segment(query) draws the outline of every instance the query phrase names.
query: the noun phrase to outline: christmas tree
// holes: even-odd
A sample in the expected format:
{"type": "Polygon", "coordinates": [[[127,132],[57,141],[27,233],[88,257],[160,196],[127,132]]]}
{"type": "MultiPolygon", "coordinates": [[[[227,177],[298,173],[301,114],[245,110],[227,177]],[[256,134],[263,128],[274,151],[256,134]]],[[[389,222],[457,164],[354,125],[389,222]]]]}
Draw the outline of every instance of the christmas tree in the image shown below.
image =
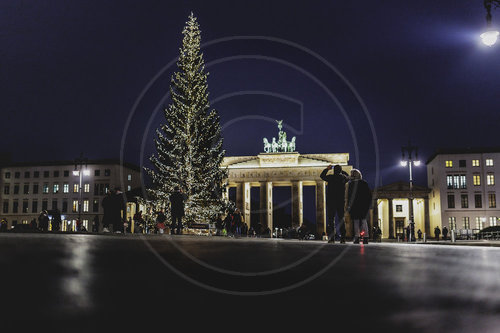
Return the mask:
{"type": "Polygon", "coordinates": [[[177,62],[178,70],[172,76],[170,88],[172,102],[164,111],[165,121],[156,131],[157,136],[155,140],[156,154],[149,158],[154,167],[146,170],[153,181],[149,193],[158,206],[165,207],[168,214],[169,196],[178,185],[186,196],[185,207],[185,223],[202,223],[211,222],[217,214],[222,213],[225,206],[222,196],[227,171],[220,168],[225,152],[222,148],[223,141],[221,135],[220,119],[216,110],[209,107],[208,96],[207,73],[204,68],[203,55],[200,50],[201,33],[195,16],[191,13],[182,32],[183,40],[179,58],[177,62]]]}

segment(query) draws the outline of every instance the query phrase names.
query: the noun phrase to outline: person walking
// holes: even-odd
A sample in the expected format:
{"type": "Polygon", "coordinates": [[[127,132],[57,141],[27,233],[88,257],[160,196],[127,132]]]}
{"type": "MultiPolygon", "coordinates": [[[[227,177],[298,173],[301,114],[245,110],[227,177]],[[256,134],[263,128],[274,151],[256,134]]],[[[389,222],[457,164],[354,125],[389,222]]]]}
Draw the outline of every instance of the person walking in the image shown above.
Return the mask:
{"type": "Polygon", "coordinates": [[[434,234],[437,241],[439,241],[439,237],[441,233],[441,231],[439,227],[437,225],[436,228],[434,230],[434,234]]]}
{"type": "Polygon", "coordinates": [[[368,228],[367,219],[372,202],[372,193],[367,182],[363,180],[361,172],[357,169],[351,169],[351,178],[345,186],[345,210],[349,215],[353,221],[354,227],[354,236],[353,243],[358,245],[361,237],[364,244],[368,244],[368,239],[369,233],[368,228]]]}
{"type": "Polygon", "coordinates": [[[411,232],[410,226],[409,224],[406,228],[406,241],[409,242],[410,242],[411,232]]]}
{"type": "Polygon", "coordinates": [[[103,227],[103,232],[108,233],[106,232],[110,232],[109,227],[111,223],[112,209],[112,191],[108,191],[103,199],[101,203],[101,205],[103,208],[103,217],[102,221],[103,227]]]}
{"type": "Polygon", "coordinates": [[[329,242],[333,243],[336,238],[342,242],[340,243],[345,243],[345,228],[344,217],[345,195],[345,186],[348,180],[348,174],[344,171],[340,165],[333,166],[333,174],[327,175],[328,171],[332,169],[332,165],[330,165],[322,171],[320,175],[321,179],[327,182],[327,211],[328,219],[327,230],[329,242]]]}
{"type": "Polygon", "coordinates": [[[446,226],[444,226],[442,230],[443,238],[443,240],[447,240],[447,238],[448,230],[446,226]]]}
{"type": "Polygon", "coordinates": [[[173,229],[176,228],[176,234],[179,235],[181,234],[182,226],[182,218],[184,215],[184,205],[185,197],[182,192],[179,186],[175,186],[174,191],[170,196],[172,222],[171,228],[173,229]]]}
{"type": "Polygon", "coordinates": [[[125,204],[126,200],[123,193],[119,187],[116,187],[111,197],[112,198],[111,203],[111,222],[113,226],[113,233],[121,233],[122,228],[124,227],[125,209],[125,204]]]}
{"type": "Polygon", "coordinates": [[[233,222],[234,226],[234,233],[235,237],[240,237],[241,235],[241,229],[243,222],[241,213],[239,209],[237,208],[236,207],[234,214],[233,222]]]}
{"type": "Polygon", "coordinates": [[[422,232],[419,228],[417,232],[418,238],[418,240],[421,240],[422,238],[422,232]]]}
{"type": "Polygon", "coordinates": [[[43,210],[40,214],[38,218],[38,223],[40,230],[44,232],[48,231],[49,221],[48,212],[45,210],[43,210]]]}
{"type": "Polygon", "coordinates": [[[62,220],[60,211],[56,208],[53,212],[52,214],[51,229],[54,233],[54,231],[59,231],[62,223],[62,220]]]}

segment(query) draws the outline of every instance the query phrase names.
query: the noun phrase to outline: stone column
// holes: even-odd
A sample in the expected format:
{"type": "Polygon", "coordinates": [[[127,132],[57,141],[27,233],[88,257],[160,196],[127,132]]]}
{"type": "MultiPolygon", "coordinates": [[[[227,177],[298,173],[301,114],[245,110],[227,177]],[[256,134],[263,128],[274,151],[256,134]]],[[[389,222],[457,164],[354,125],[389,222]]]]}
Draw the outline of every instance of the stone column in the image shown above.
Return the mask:
{"type": "Polygon", "coordinates": [[[295,228],[301,226],[303,222],[303,181],[293,181],[292,184],[292,228],[295,228]]]}
{"type": "Polygon", "coordinates": [[[388,200],[388,205],[389,215],[388,219],[389,233],[389,237],[390,239],[394,239],[395,238],[394,234],[394,230],[393,211],[393,200],[394,199],[390,198],[388,200]]]}
{"type": "Polygon", "coordinates": [[[251,213],[250,215],[251,209],[251,187],[249,182],[245,182],[243,186],[243,190],[244,202],[243,209],[241,212],[244,219],[244,222],[248,225],[246,226],[250,227],[251,217],[251,213]]]}
{"type": "Polygon", "coordinates": [[[429,199],[430,198],[426,197],[424,199],[424,229],[427,236],[428,238],[431,234],[430,225],[430,220],[429,203],[429,199]]]}
{"type": "Polygon", "coordinates": [[[369,234],[372,239],[373,239],[373,228],[378,225],[378,199],[376,198],[372,201],[371,220],[369,226],[369,234]]]}
{"type": "Polygon", "coordinates": [[[317,232],[319,236],[326,234],[326,192],[326,183],[323,181],[317,181],[316,184],[316,216],[317,232]]]}
{"type": "Polygon", "coordinates": [[[237,208],[243,213],[244,203],[244,202],[243,183],[240,183],[240,182],[236,184],[236,201],[235,203],[237,208]]]}
{"type": "Polygon", "coordinates": [[[272,189],[272,182],[260,182],[260,222],[263,228],[269,227],[270,230],[272,230],[273,224],[273,212],[272,189]]]}

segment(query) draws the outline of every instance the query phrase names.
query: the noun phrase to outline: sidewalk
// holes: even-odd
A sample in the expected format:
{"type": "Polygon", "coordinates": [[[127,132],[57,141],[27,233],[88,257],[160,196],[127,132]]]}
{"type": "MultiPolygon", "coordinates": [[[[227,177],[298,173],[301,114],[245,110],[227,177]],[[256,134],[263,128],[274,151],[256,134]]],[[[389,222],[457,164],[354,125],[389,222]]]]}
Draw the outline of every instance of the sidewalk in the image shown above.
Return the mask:
{"type": "MultiPolygon", "coordinates": [[[[466,246],[477,246],[496,247],[500,247],[500,240],[456,240],[455,242],[451,242],[451,240],[442,240],[438,241],[434,240],[428,240],[425,242],[421,241],[411,242],[412,244],[425,245],[429,244],[436,245],[443,245],[466,246]]],[[[398,243],[398,239],[382,239],[382,243],[386,242],[389,243],[398,243]]],[[[399,241],[399,243],[409,243],[404,241],[399,241]]]]}

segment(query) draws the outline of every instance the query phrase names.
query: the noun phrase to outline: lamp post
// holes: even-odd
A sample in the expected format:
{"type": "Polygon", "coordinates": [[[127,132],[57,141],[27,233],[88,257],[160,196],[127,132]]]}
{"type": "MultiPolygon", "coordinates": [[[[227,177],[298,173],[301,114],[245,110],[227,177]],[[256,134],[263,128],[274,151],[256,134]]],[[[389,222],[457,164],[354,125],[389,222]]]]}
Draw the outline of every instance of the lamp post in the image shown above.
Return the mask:
{"type": "Polygon", "coordinates": [[[74,162],[75,164],[75,168],[73,172],[74,175],[78,175],[79,177],[79,192],[78,213],[78,219],[80,223],[82,223],[81,219],[82,203],[82,188],[83,172],[89,173],[88,172],[88,170],[83,171],[83,165],[85,165],[85,169],[87,167],[88,159],[84,157],[82,153],[81,152],[80,157],[76,158],[74,162]]]}
{"type": "Polygon", "coordinates": [[[487,28],[486,32],[482,33],[480,36],[484,44],[490,47],[494,45],[497,40],[499,35],[499,31],[493,28],[491,22],[492,20],[491,9],[500,7],[500,0],[484,0],[484,6],[486,10],[487,14],[486,13],[487,28]]]}
{"type": "Polygon", "coordinates": [[[420,160],[418,160],[418,147],[411,145],[410,140],[407,146],[402,146],[402,153],[401,166],[405,167],[408,166],[409,170],[409,215],[410,237],[410,241],[415,241],[415,231],[413,207],[413,186],[412,165],[419,166],[420,164],[420,160]],[[414,152],[414,157],[412,156],[414,152]]]}

